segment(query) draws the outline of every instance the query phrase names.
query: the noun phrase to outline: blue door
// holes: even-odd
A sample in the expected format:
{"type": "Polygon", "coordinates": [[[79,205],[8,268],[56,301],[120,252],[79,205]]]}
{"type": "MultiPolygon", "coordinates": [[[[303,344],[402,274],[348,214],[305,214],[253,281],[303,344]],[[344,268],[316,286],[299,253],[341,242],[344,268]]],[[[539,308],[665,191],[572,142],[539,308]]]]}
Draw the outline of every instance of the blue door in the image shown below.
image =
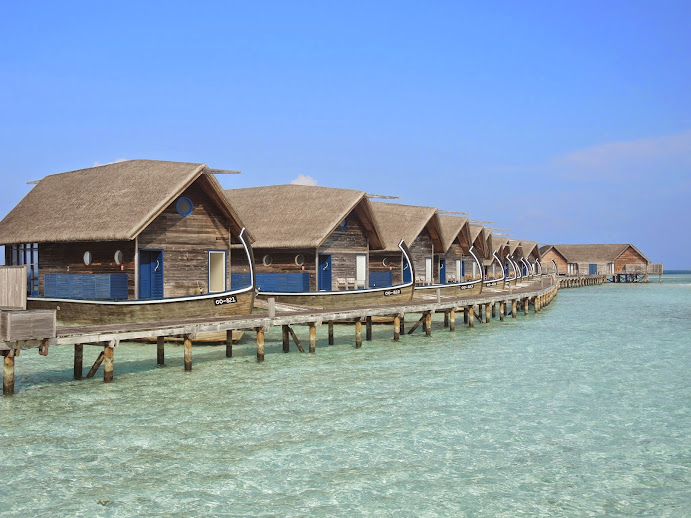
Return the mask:
{"type": "Polygon", "coordinates": [[[402,275],[403,283],[407,283],[411,282],[412,279],[410,266],[405,258],[403,258],[403,270],[402,275]]]}
{"type": "Polygon", "coordinates": [[[446,283],[446,260],[444,259],[440,259],[439,262],[439,275],[441,285],[446,283]]]}
{"type": "Polygon", "coordinates": [[[318,273],[318,291],[332,291],[332,266],[331,255],[324,255],[320,254],[318,257],[319,270],[318,273]]]}
{"type": "Polygon", "coordinates": [[[139,250],[139,299],[158,299],[163,298],[163,250],[139,250]]]}
{"type": "Polygon", "coordinates": [[[589,274],[592,275],[596,275],[597,273],[597,264],[589,264],[589,274]]]}

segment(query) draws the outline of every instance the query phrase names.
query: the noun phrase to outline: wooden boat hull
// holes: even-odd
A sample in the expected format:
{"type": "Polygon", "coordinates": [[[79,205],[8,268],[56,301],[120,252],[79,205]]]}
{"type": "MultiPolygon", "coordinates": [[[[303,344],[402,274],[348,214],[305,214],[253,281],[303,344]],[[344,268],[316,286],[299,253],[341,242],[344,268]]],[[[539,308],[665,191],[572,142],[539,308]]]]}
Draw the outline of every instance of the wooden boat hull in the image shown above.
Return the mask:
{"type": "Polygon", "coordinates": [[[482,292],[483,284],[480,280],[473,282],[425,286],[416,288],[414,294],[414,298],[419,298],[428,297],[436,295],[436,290],[440,290],[440,296],[445,297],[462,297],[480,294],[482,292]]]}
{"type": "Polygon", "coordinates": [[[335,292],[295,293],[259,293],[258,298],[265,300],[273,297],[277,304],[281,304],[325,309],[375,305],[411,301],[414,291],[414,286],[412,285],[396,286],[372,290],[358,290],[335,292]]]}
{"type": "Polygon", "coordinates": [[[190,320],[250,314],[253,306],[254,290],[250,289],[239,293],[221,294],[187,297],[176,299],[162,299],[158,301],[128,301],[116,302],[94,301],[81,301],[61,299],[28,298],[27,309],[55,309],[58,325],[92,325],[190,320]]]}

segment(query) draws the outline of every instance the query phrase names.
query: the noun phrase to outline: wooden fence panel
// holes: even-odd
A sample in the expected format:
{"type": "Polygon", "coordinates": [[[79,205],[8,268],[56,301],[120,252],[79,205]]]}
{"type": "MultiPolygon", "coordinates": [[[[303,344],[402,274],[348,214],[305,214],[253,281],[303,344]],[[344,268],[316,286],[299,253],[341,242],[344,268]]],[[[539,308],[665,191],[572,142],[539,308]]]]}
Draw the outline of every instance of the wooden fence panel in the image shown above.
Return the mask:
{"type": "Polygon", "coordinates": [[[27,287],[27,266],[0,266],[0,308],[26,309],[27,287]]]}

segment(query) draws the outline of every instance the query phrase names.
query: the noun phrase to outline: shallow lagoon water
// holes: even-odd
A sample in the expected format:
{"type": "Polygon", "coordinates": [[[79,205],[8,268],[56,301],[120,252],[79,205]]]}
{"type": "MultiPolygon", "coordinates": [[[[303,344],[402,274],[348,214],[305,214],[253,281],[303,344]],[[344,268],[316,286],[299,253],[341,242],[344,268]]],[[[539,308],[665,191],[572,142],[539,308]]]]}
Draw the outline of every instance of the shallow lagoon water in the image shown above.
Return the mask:
{"type": "MultiPolygon", "coordinates": [[[[182,346],[166,344],[166,368],[155,367],[155,345],[122,344],[115,350],[115,383],[103,385],[101,371],[93,380],[72,381],[72,347],[52,348],[47,358],[26,350],[16,361],[16,396],[0,399],[1,473],[0,516],[168,516],[213,515],[238,516],[370,515],[383,516],[691,516],[691,360],[691,275],[666,275],[662,284],[602,286],[563,290],[543,312],[467,329],[459,318],[456,333],[449,333],[436,318],[431,339],[417,333],[394,344],[390,326],[374,326],[374,340],[354,350],[354,328],[336,327],[336,346],[327,346],[326,327],[318,329],[317,355],[280,352],[280,328],[267,334],[266,362],[257,365],[252,337],[234,348],[234,358],[225,359],[225,347],[195,346],[193,373],[182,372],[182,346]]],[[[97,357],[97,349],[85,347],[85,365],[97,357]]],[[[306,342],[306,327],[295,331],[306,342]]]]}

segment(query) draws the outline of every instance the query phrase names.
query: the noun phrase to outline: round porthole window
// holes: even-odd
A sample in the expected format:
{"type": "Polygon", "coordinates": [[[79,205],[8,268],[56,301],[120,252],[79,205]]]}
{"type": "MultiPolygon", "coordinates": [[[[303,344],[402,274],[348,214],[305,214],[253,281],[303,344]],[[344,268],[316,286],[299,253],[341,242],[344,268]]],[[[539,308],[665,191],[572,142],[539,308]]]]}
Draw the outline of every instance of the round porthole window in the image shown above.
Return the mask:
{"type": "Polygon", "coordinates": [[[83,256],[83,261],[86,266],[90,265],[92,261],[92,256],[90,251],[86,251],[83,256]]]}
{"type": "Polygon", "coordinates": [[[190,199],[186,197],[180,197],[177,202],[176,205],[177,212],[182,216],[185,217],[192,213],[193,209],[193,205],[190,199]]]}
{"type": "Polygon", "coordinates": [[[123,263],[123,259],[124,259],[123,253],[121,250],[117,250],[114,255],[114,260],[117,265],[121,265],[123,263]]]}
{"type": "Polygon", "coordinates": [[[387,257],[388,258],[384,258],[382,261],[383,266],[387,267],[390,266],[390,259],[387,257]]]}
{"type": "Polygon", "coordinates": [[[296,265],[300,266],[304,265],[304,259],[305,261],[304,255],[300,254],[299,254],[295,256],[294,260],[296,265]]]}
{"type": "Polygon", "coordinates": [[[262,260],[262,264],[266,266],[268,266],[272,264],[272,259],[271,255],[267,254],[263,256],[262,260]]]}

